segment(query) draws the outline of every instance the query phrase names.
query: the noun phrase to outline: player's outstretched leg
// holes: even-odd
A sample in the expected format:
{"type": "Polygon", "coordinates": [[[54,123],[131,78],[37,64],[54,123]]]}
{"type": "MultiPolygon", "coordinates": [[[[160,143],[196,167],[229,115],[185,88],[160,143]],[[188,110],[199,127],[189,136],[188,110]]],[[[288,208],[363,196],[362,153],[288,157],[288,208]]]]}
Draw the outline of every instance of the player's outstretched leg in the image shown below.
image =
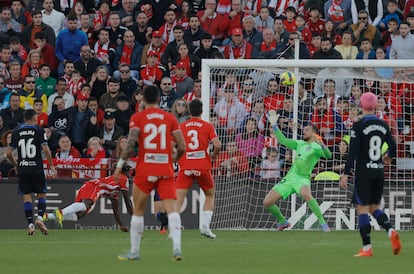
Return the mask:
{"type": "Polygon", "coordinates": [[[263,205],[276,219],[278,223],[277,228],[278,231],[281,231],[291,226],[290,225],[290,224],[282,213],[280,209],[275,203],[282,197],[278,190],[275,189],[279,186],[280,188],[282,184],[279,184],[270,190],[263,201],[263,205]]]}
{"type": "Polygon", "coordinates": [[[359,229],[363,244],[363,245],[362,249],[358,253],[353,256],[357,257],[369,257],[373,255],[371,244],[370,234],[371,230],[370,220],[368,215],[367,213],[363,213],[359,215],[359,229]]]}
{"type": "Polygon", "coordinates": [[[397,231],[395,231],[390,222],[388,217],[382,210],[378,209],[376,209],[373,213],[374,218],[377,220],[378,224],[382,226],[386,231],[391,242],[393,254],[397,255],[401,252],[402,246],[400,241],[399,234],[397,231]]]}
{"type": "Polygon", "coordinates": [[[321,228],[323,232],[330,232],[330,229],[324,218],[316,199],[312,198],[312,199],[308,201],[309,208],[311,209],[311,210],[316,216],[317,217],[320,224],[321,228]]]}

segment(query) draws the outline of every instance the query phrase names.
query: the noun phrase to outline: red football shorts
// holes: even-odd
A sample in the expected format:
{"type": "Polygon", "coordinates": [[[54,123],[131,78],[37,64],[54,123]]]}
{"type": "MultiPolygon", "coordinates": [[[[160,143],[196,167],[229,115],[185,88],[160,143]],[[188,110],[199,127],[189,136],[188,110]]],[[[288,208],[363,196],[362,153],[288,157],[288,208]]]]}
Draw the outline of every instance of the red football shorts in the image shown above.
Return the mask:
{"type": "Polygon", "coordinates": [[[180,170],[178,176],[176,180],[176,188],[179,189],[190,189],[194,181],[195,180],[204,192],[214,188],[214,181],[210,171],[206,170],[180,170]],[[186,175],[186,173],[188,174],[193,173],[190,175],[186,175]]]}
{"type": "Polygon", "coordinates": [[[82,186],[79,190],[76,196],[75,201],[77,202],[81,202],[84,200],[90,199],[91,200],[95,203],[99,197],[99,189],[97,185],[93,183],[87,182],[82,185],[82,186]]]}
{"type": "Polygon", "coordinates": [[[176,199],[176,187],[174,179],[174,177],[159,177],[157,181],[156,182],[152,182],[148,181],[148,176],[135,176],[134,180],[134,184],[143,192],[149,195],[152,190],[156,189],[161,199],[161,200],[170,199],[176,199]]]}

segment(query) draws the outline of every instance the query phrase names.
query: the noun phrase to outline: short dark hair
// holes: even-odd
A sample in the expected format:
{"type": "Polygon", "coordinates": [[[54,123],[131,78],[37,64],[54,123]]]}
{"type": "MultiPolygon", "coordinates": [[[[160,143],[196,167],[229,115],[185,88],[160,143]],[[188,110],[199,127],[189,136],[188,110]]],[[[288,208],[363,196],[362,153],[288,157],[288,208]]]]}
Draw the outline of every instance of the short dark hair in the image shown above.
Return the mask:
{"type": "Polygon", "coordinates": [[[67,17],[67,21],[77,21],[78,20],[76,16],[75,15],[71,15],[71,14],[67,17]]]}
{"type": "Polygon", "coordinates": [[[90,96],[88,102],[95,101],[99,102],[98,101],[98,98],[93,96],[90,96]]]}
{"type": "Polygon", "coordinates": [[[59,78],[58,78],[56,83],[58,84],[60,82],[64,82],[66,84],[67,83],[65,78],[61,77],[59,78]]]}
{"type": "Polygon", "coordinates": [[[184,27],[180,25],[177,25],[173,27],[173,31],[178,30],[180,30],[184,32],[185,31],[184,27]]]}
{"type": "Polygon", "coordinates": [[[16,44],[21,43],[21,41],[19,37],[17,36],[12,36],[11,38],[10,36],[9,43],[12,44],[16,44]]]}
{"type": "Polygon", "coordinates": [[[35,33],[35,39],[46,40],[46,36],[44,32],[40,31],[40,32],[35,33]]]}
{"type": "Polygon", "coordinates": [[[71,64],[75,65],[75,62],[70,60],[68,60],[64,63],[64,67],[65,69],[67,64],[71,64]]]}
{"type": "Polygon", "coordinates": [[[158,101],[160,94],[158,87],[154,86],[146,86],[144,89],[144,91],[143,98],[146,103],[152,104],[156,104],[158,101]]]}
{"type": "Polygon", "coordinates": [[[45,67],[50,68],[50,65],[45,63],[39,66],[39,70],[43,69],[45,67]]]}
{"type": "Polygon", "coordinates": [[[35,111],[32,109],[28,109],[24,111],[23,116],[24,121],[28,121],[32,120],[35,115],[36,115],[35,111]]]}
{"type": "Polygon", "coordinates": [[[332,45],[332,39],[331,41],[330,37],[324,36],[321,38],[321,41],[329,41],[332,45]]]}
{"type": "Polygon", "coordinates": [[[193,116],[201,116],[202,112],[203,105],[202,101],[198,99],[195,99],[190,102],[189,107],[190,114],[193,116]]]}
{"type": "Polygon", "coordinates": [[[311,127],[314,133],[319,134],[319,130],[317,126],[315,124],[309,123],[308,125],[311,127]]]}
{"type": "Polygon", "coordinates": [[[38,14],[42,15],[42,12],[40,10],[36,10],[32,12],[32,17],[36,16],[34,15],[40,15],[38,14]]]}
{"type": "Polygon", "coordinates": [[[43,105],[43,101],[39,98],[37,98],[33,101],[35,105],[35,103],[42,103],[43,105]]]}

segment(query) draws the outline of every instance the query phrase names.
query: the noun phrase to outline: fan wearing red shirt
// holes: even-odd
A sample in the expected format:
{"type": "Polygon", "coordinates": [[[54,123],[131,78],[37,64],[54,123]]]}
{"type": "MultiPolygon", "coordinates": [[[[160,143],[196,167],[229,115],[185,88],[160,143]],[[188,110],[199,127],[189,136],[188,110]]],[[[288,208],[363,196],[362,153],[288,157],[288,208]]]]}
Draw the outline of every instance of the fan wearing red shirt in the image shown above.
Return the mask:
{"type": "Polygon", "coordinates": [[[317,7],[312,7],[309,9],[310,15],[310,16],[308,20],[307,21],[307,26],[311,32],[312,33],[318,33],[322,35],[322,34],[324,30],[324,21],[320,19],[320,9],[317,7]]]}
{"type": "Polygon", "coordinates": [[[212,239],[216,239],[216,235],[211,232],[210,225],[213,213],[214,205],[214,198],[215,190],[214,181],[211,172],[212,166],[211,161],[216,159],[221,149],[221,143],[217,135],[213,126],[209,123],[201,120],[202,108],[202,100],[196,99],[190,102],[189,107],[191,118],[180,125],[187,146],[186,152],[180,161],[180,170],[176,180],[178,208],[181,208],[184,199],[194,180],[196,180],[200,187],[204,192],[206,197],[201,219],[200,232],[202,236],[212,239]],[[211,156],[208,153],[210,142],[214,147],[211,156]]]}
{"type": "Polygon", "coordinates": [[[131,117],[129,126],[130,128],[127,143],[127,149],[122,151],[121,156],[117,164],[114,175],[116,180],[119,178],[122,168],[128,157],[129,152],[133,150],[137,141],[139,149],[136,169],[140,171],[135,177],[132,191],[134,206],[130,227],[130,239],[131,247],[129,253],[117,256],[119,260],[138,260],[139,258],[141,237],[144,230],[144,215],[147,199],[153,189],[157,190],[160,197],[163,201],[168,217],[169,238],[171,238],[173,243],[173,260],[181,260],[181,221],[176,204],[176,191],[174,179],[173,161],[176,163],[185,151],[185,145],[184,138],[175,117],[171,114],[158,108],[158,103],[160,99],[160,90],[155,86],[148,86],[144,88],[143,101],[145,109],[131,117]],[[171,144],[174,140],[177,146],[174,158],[172,154],[173,150],[171,144]]]}
{"type": "Polygon", "coordinates": [[[286,18],[283,22],[285,30],[288,32],[296,32],[297,28],[295,19],[296,13],[296,9],[292,6],[288,6],[285,13],[286,14],[286,18]]]}
{"type": "Polygon", "coordinates": [[[34,102],[33,108],[37,115],[37,125],[41,127],[47,126],[48,124],[48,114],[47,114],[44,112],[42,112],[43,108],[43,101],[40,99],[35,99],[34,102]]]}
{"type": "Polygon", "coordinates": [[[145,65],[141,65],[140,70],[140,79],[138,83],[141,86],[155,85],[159,85],[161,80],[165,75],[166,77],[166,71],[164,67],[160,64],[158,63],[159,57],[159,56],[158,52],[154,51],[151,51],[147,52],[147,64],[145,65]]]}
{"type": "Polygon", "coordinates": [[[230,44],[226,45],[224,49],[224,55],[225,59],[251,59],[252,47],[252,45],[246,41],[243,37],[243,34],[242,29],[238,28],[234,28],[232,32],[231,40],[230,44]]]}

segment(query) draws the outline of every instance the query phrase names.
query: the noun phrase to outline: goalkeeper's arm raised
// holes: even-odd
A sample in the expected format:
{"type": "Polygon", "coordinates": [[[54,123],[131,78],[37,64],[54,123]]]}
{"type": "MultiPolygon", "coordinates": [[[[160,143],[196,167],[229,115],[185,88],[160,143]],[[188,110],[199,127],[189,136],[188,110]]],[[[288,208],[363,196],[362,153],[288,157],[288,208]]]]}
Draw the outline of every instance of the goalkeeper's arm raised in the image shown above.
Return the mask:
{"type": "Polygon", "coordinates": [[[287,147],[288,148],[297,150],[296,149],[298,144],[296,140],[286,138],[284,135],[277,126],[277,124],[278,116],[274,110],[270,110],[272,111],[269,111],[268,118],[273,130],[275,135],[281,144],[287,147]]]}

